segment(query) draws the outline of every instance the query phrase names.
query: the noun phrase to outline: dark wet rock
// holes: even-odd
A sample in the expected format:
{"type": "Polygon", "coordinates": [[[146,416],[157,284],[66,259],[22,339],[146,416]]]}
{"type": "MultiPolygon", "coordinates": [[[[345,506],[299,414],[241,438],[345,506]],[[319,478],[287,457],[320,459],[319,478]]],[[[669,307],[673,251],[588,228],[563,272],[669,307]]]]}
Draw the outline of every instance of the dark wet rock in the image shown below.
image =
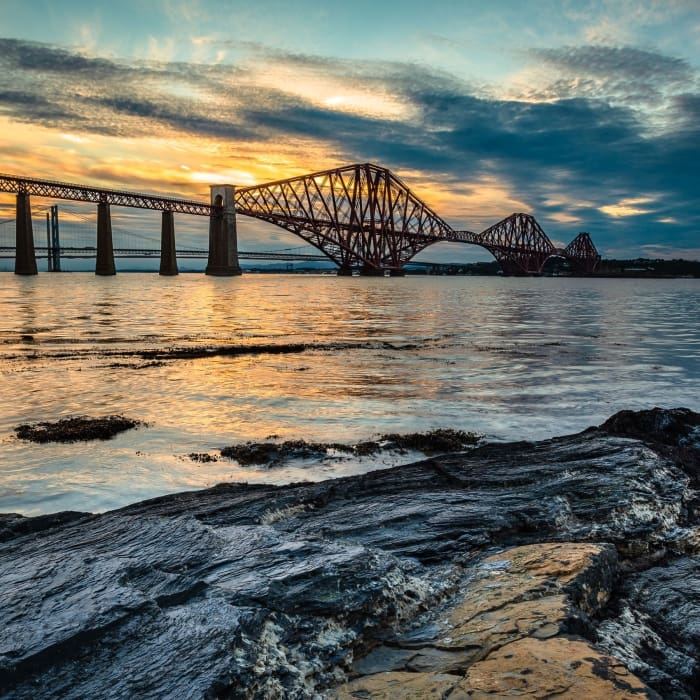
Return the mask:
{"type": "Polygon", "coordinates": [[[132,354],[145,359],[157,361],[205,358],[219,356],[227,357],[263,354],[293,354],[302,353],[313,347],[303,343],[280,343],[276,344],[238,345],[211,346],[207,347],[198,346],[180,347],[152,350],[140,350],[133,353],[121,353],[124,354],[132,354]]]}
{"type": "Polygon", "coordinates": [[[618,412],[601,425],[599,429],[610,434],[638,439],[643,441],[676,446],[687,444],[695,438],[700,440],[700,415],[686,408],[666,409],[657,407],[648,410],[638,411],[625,410],[618,412]]]}
{"type": "MultiPolygon", "coordinates": [[[[658,556],[669,577],[653,597],[638,595],[629,608],[654,620],[654,634],[679,653],[667,663],[610,633],[639,665],[642,681],[663,674],[685,689],[695,676],[685,659],[698,657],[696,629],[684,619],[695,614],[696,570],[689,564],[698,533],[687,461],[675,460],[675,444],[629,439],[597,429],[540,442],[480,445],[462,453],[436,456],[415,464],[319,483],[284,486],[233,484],[157,498],[114,511],[32,531],[16,532],[16,515],[6,521],[15,535],[0,545],[0,696],[11,698],[156,697],[320,698],[349,679],[373,648],[411,632],[416,619],[442,609],[492,565],[512,548],[546,545],[559,552],[557,572],[540,570],[551,560],[528,557],[522,592],[508,601],[508,611],[522,621],[524,636],[513,635],[505,606],[466,615],[460,632],[467,641],[476,633],[475,624],[493,625],[494,646],[503,634],[525,669],[533,668],[544,684],[548,653],[562,669],[551,692],[564,692],[567,674],[577,676],[572,692],[585,692],[601,679],[615,685],[616,697],[655,697],[614,657],[589,649],[616,578],[624,577],[615,602],[619,612],[637,589],[624,586],[646,572],[629,573],[629,562],[658,556]],[[527,592],[533,565],[545,577],[536,596],[527,592]],[[569,549],[583,555],[575,577],[568,580],[569,549]],[[676,611],[690,601],[686,616],[676,611]],[[689,582],[676,589],[676,576],[689,582]],[[556,574],[562,585],[547,583],[556,574]]],[[[468,678],[481,697],[497,697],[507,679],[492,675],[509,664],[505,645],[476,664],[468,645],[456,651],[435,645],[390,679],[395,696],[410,688],[419,673],[433,673],[436,688],[468,678]],[[465,676],[428,671],[444,661],[465,676]]]]}
{"type": "Polygon", "coordinates": [[[597,627],[596,638],[601,646],[625,663],[629,669],[641,676],[667,700],[691,700],[698,697],[700,686],[700,555],[669,560],[663,564],[626,577],[619,591],[612,616],[597,627]]]}
{"type": "Polygon", "coordinates": [[[55,528],[70,522],[91,516],[91,514],[74,511],[63,511],[55,513],[31,517],[26,517],[16,513],[4,514],[0,514],[0,543],[21,535],[32,534],[55,528]]]}
{"type": "Polygon", "coordinates": [[[119,355],[134,355],[144,359],[160,361],[167,360],[198,359],[218,356],[229,357],[265,354],[297,354],[309,351],[338,351],[358,349],[382,349],[402,351],[419,348],[422,346],[412,344],[408,345],[395,344],[384,341],[369,342],[296,343],[266,343],[210,346],[204,347],[200,345],[152,350],[140,350],[132,352],[118,351],[119,355]]]}
{"type": "MultiPolygon", "coordinates": [[[[98,357],[103,358],[126,358],[126,362],[110,363],[108,367],[143,369],[162,366],[165,362],[181,360],[194,360],[203,358],[266,355],[299,354],[309,352],[321,352],[328,353],[361,350],[382,350],[404,352],[423,348],[428,344],[435,342],[435,338],[425,338],[419,343],[401,344],[384,341],[334,342],[302,343],[263,343],[211,345],[203,346],[200,339],[182,338],[184,342],[190,341],[194,343],[150,350],[138,349],[131,350],[122,348],[99,348],[99,342],[111,342],[95,340],[95,346],[88,349],[73,350],[69,352],[44,350],[40,356],[35,354],[3,354],[1,359],[6,360],[58,359],[98,357]],[[130,362],[130,358],[147,362],[130,362]]],[[[29,344],[34,341],[33,337],[27,335],[23,340],[29,344]]]]}
{"type": "Polygon", "coordinates": [[[118,415],[93,418],[84,416],[61,419],[55,422],[41,422],[33,424],[23,424],[16,427],[15,431],[17,438],[39,443],[56,442],[71,442],[95,440],[107,440],[124,431],[143,425],[141,421],[118,415]]]}
{"type": "Polygon", "coordinates": [[[140,363],[124,362],[117,362],[109,363],[107,367],[115,369],[134,369],[138,370],[164,366],[166,362],[158,360],[159,361],[153,361],[140,363]]]}
{"type": "Polygon", "coordinates": [[[247,442],[222,448],[221,455],[238,461],[241,465],[264,464],[275,465],[294,459],[324,458],[335,452],[358,456],[369,456],[384,451],[397,451],[414,450],[428,455],[438,453],[461,451],[478,443],[481,437],[475,433],[451,429],[437,429],[429,432],[404,434],[385,434],[372,441],[365,441],[354,444],[308,442],[304,440],[295,440],[280,442],[247,442]]]}
{"type": "Polygon", "coordinates": [[[700,415],[686,408],[666,409],[656,407],[645,411],[620,411],[599,427],[609,434],[637,439],[651,446],[658,452],[677,464],[690,477],[689,486],[697,492],[688,498],[687,505],[691,519],[700,519],[700,415]]]}
{"type": "Polygon", "coordinates": [[[209,453],[190,453],[188,456],[190,460],[201,463],[210,463],[218,461],[218,457],[209,453]]]}

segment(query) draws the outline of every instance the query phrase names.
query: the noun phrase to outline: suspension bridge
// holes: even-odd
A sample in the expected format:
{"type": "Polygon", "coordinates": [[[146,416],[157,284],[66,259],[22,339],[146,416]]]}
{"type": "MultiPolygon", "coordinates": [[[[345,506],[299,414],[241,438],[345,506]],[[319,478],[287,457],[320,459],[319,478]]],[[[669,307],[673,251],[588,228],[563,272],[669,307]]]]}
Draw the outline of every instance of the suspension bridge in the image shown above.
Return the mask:
{"type": "Polygon", "coordinates": [[[592,273],[601,259],[588,233],[579,233],[565,249],[555,246],[531,214],[515,213],[479,233],[452,228],[388,169],[367,162],[249,187],[211,185],[210,203],[0,174],[0,191],[16,193],[16,217],[0,223],[0,255],[14,255],[16,274],[37,274],[36,257],[48,257],[49,270],[59,270],[61,257],[95,257],[96,275],[115,275],[115,257],[159,257],[161,275],[178,274],[177,257],[207,257],[207,275],[240,275],[239,258],[278,260],[330,260],[338,267],[338,274],[403,275],[407,263],[418,253],[437,242],[453,242],[480,246],[492,253],[506,274],[540,274],[544,264],[550,257],[564,257],[575,272],[592,273]],[[57,204],[47,208],[47,246],[35,245],[30,201],[33,197],[93,203],[97,205],[95,246],[82,241],[68,241],[59,232],[57,204]],[[254,217],[280,227],[303,239],[315,252],[301,252],[290,249],[260,253],[238,251],[236,216],[254,217]],[[118,247],[113,244],[111,206],[161,211],[160,246],[146,236],[137,241],[120,236],[118,247]],[[175,247],[174,213],[207,218],[209,231],[208,249],[175,247]],[[14,220],[14,247],[3,239],[3,227],[14,220]]]}

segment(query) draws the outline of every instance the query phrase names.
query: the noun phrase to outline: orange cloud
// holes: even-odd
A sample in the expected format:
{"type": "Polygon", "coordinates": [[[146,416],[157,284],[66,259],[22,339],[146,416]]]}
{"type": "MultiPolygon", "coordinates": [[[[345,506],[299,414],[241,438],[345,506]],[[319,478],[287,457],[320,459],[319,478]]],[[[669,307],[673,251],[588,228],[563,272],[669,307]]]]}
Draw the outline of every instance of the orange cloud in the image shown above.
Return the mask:
{"type": "Polygon", "coordinates": [[[645,197],[640,197],[636,198],[625,198],[614,204],[599,207],[599,211],[615,218],[633,216],[649,213],[651,210],[647,208],[641,208],[637,205],[647,204],[655,201],[655,198],[645,197]]]}

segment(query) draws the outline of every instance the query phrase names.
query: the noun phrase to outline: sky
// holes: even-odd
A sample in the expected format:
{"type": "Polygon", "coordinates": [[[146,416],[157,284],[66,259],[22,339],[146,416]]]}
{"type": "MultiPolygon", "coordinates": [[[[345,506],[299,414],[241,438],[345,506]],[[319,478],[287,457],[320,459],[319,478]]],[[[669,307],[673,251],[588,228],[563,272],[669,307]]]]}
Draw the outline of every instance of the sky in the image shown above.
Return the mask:
{"type": "MultiPolygon", "coordinates": [[[[581,231],[589,232],[603,257],[700,258],[700,0],[469,0],[239,1],[129,0],[0,0],[0,172],[205,200],[211,183],[251,185],[359,162],[372,162],[389,168],[454,228],[480,231],[515,212],[532,213],[555,244],[565,245],[581,231]]],[[[269,225],[240,217],[239,247],[272,249],[301,240],[269,225]]],[[[487,251],[455,243],[441,250],[442,258],[491,259],[487,251]]],[[[0,219],[12,215],[13,197],[0,195],[0,219]]],[[[149,213],[156,232],[160,220],[149,213]]]]}

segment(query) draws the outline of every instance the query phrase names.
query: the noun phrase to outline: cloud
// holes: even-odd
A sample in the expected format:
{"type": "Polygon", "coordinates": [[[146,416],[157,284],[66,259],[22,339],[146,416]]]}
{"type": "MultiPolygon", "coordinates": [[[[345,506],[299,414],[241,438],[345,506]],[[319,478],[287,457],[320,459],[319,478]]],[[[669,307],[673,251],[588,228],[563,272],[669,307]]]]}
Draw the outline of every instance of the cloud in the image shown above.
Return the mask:
{"type": "Polygon", "coordinates": [[[696,129],[700,118],[700,93],[691,94],[685,93],[674,96],[673,105],[678,121],[679,128],[685,128],[696,129]]]}
{"type": "Polygon", "coordinates": [[[651,210],[647,208],[641,208],[638,206],[651,203],[655,200],[648,197],[640,197],[636,198],[629,198],[623,199],[616,203],[599,207],[600,211],[614,218],[634,216],[650,213],[651,210]]]}
{"type": "Polygon", "coordinates": [[[47,74],[55,74],[70,73],[75,75],[88,74],[92,80],[103,79],[109,79],[130,70],[121,68],[114,62],[100,58],[89,58],[77,53],[64,49],[50,46],[36,42],[5,38],[0,40],[0,55],[4,64],[9,68],[24,72],[47,74]]]}
{"type": "Polygon", "coordinates": [[[522,95],[527,99],[539,101],[583,97],[604,100],[612,104],[620,104],[647,110],[649,118],[656,117],[658,122],[659,115],[648,110],[667,108],[676,94],[697,89],[698,85],[697,73],[686,60],[647,50],[626,46],[591,45],[530,50],[525,53],[534,63],[534,73],[527,71],[522,82],[527,81],[528,85],[522,89],[522,95]]]}
{"type": "Polygon", "coordinates": [[[693,78],[693,70],[686,60],[632,47],[596,46],[570,46],[553,49],[531,49],[529,53],[533,56],[553,65],[580,74],[608,79],[646,80],[655,82],[662,81],[673,83],[687,83],[693,78]]]}
{"type": "MultiPolygon", "coordinates": [[[[515,202],[547,220],[549,236],[570,241],[580,225],[604,242],[607,236],[636,247],[656,240],[670,218],[684,223],[673,225],[676,244],[690,249],[700,225],[699,202],[700,96],[693,68],[684,60],[640,49],[586,46],[530,50],[530,57],[554,71],[554,81],[531,89],[530,94],[496,98],[450,74],[407,63],[340,60],[275,51],[258,44],[213,41],[202,37],[197,44],[248,55],[235,65],[154,61],[121,61],[89,56],[65,48],[0,38],[0,116],[74,135],[189,142],[205,138],[236,160],[226,167],[232,174],[254,160],[272,179],[299,174],[301,156],[310,170],[372,160],[416,178],[408,184],[421,196],[420,185],[443,188],[444,215],[456,228],[485,229],[476,208],[480,189],[500,195],[488,198],[490,208],[515,202]],[[668,113],[664,129],[649,131],[649,105],[662,100],[668,113]],[[653,201],[653,210],[639,205],[653,201]],[[450,220],[454,214],[470,218],[450,220]]],[[[211,165],[192,163],[194,172],[211,172],[211,165]]],[[[94,172],[121,173],[112,166],[94,172]]],[[[179,171],[179,185],[187,178],[179,171]]]]}
{"type": "Polygon", "coordinates": [[[696,247],[680,248],[675,246],[671,246],[667,243],[654,243],[640,246],[644,257],[655,259],[675,259],[700,260],[700,247],[696,247]]]}

